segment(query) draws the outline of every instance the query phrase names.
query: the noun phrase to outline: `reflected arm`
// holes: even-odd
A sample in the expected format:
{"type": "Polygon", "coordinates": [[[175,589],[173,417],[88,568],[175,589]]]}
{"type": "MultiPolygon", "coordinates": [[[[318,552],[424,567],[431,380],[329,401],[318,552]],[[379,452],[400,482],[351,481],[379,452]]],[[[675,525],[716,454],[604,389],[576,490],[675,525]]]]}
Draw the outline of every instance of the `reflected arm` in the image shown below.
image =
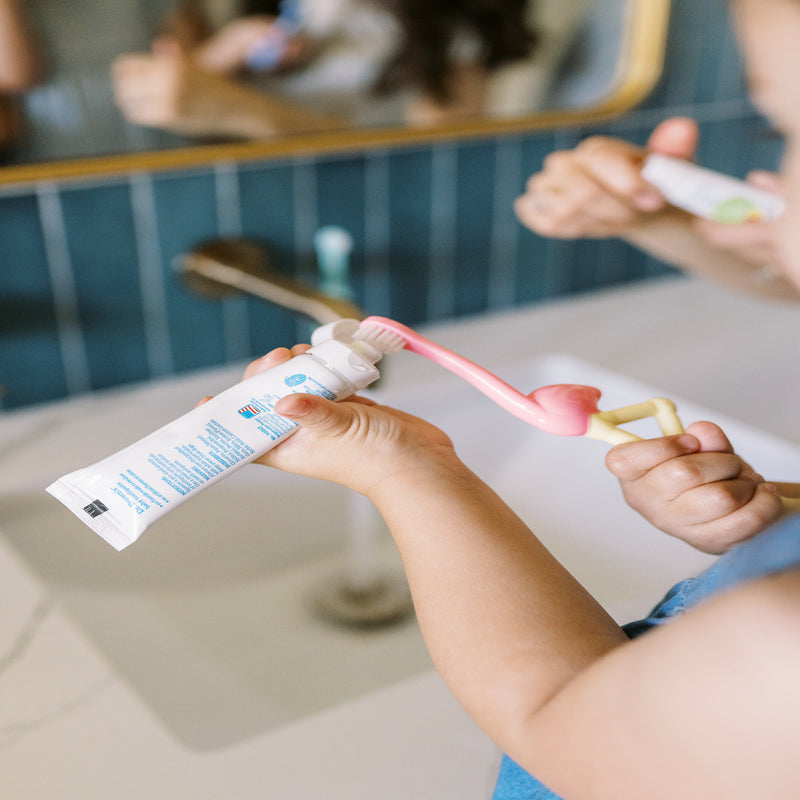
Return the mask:
{"type": "Polygon", "coordinates": [[[0,93],[15,93],[32,87],[40,79],[42,66],[35,41],[25,18],[20,0],[0,0],[0,93]]]}

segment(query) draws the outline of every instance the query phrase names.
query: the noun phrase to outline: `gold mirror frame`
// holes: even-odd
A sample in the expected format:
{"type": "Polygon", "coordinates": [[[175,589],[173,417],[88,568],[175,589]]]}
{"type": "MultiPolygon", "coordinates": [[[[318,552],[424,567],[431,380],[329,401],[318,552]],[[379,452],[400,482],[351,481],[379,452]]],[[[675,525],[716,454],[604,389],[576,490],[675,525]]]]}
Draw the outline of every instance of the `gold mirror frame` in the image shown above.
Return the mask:
{"type": "Polygon", "coordinates": [[[135,172],[159,172],[178,169],[189,169],[220,162],[257,161],[298,156],[340,153],[487,137],[590,124],[618,116],[643,101],[652,90],[662,74],[671,0],[631,0],[626,13],[625,29],[615,83],[610,93],[593,105],[576,109],[553,110],[502,120],[487,118],[454,122],[433,127],[395,127],[345,130],[320,133],[298,134],[266,140],[189,146],[175,149],[0,167],[0,185],[105,177],[135,172]]]}

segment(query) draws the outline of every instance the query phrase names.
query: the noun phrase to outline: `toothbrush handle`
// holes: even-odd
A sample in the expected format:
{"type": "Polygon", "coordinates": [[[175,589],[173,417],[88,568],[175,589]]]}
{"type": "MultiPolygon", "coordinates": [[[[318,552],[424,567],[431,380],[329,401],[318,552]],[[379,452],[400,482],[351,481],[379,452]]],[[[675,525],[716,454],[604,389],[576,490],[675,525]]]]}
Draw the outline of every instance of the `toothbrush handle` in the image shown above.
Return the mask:
{"type": "Polygon", "coordinates": [[[523,394],[484,368],[456,353],[427,339],[406,326],[391,319],[373,316],[364,320],[364,324],[373,324],[382,329],[399,335],[405,342],[405,348],[429,359],[462,378],[509,412],[529,423],[541,428],[547,428],[544,411],[528,396],[523,394]]]}

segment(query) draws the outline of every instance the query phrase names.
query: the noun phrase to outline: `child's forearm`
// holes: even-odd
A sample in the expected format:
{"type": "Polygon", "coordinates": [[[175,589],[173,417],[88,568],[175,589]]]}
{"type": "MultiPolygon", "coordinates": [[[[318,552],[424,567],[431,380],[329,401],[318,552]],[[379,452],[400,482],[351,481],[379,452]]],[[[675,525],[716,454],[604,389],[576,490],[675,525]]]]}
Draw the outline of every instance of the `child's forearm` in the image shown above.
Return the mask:
{"type": "Polygon", "coordinates": [[[422,632],[439,671],[457,698],[501,747],[545,701],[587,665],[626,639],[620,628],[548,551],[503,501],[464,466],[447,465],[436,472],[413,472],[378,489],[372,496],[394,536],[406,568],[422,632]]]}
{"type": "Polygon", "coordinates": [[[707,242],[692,228],[690,215],[678,210],[671,209],[655,215],[631,228],[622,238],[665,262],[733,289],[776,299],[799,299],[800,295],[794,286],[777,272],[769,272],[769,279],[765,279],[765,265],[751,263],[731,252],[714,247],[707,242]]]}
{"type": "Polygon", "coordinates": [[[32,35],[19,0],[0,0],[0,92],[14,93],[30,88],[41,78],[41,60],[38,53],[38,47],[32,35]]]}

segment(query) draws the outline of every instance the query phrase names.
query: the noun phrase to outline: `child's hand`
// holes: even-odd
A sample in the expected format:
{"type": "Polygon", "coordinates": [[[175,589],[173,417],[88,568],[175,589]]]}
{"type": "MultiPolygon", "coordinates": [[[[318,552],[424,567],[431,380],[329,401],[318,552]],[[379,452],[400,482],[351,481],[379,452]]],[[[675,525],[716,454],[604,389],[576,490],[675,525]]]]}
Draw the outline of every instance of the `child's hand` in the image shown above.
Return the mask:
{"type": "Polygon", "coordinates": [[[665,200],[657,190],[644,180],[640,173],[647,152],[658,152],[687,159],[693,156],[699,133],[695,122],[682,118],[673,118],[661,123],[652,133],[646,149],[618,139],[598,136],[584,140],[574,150],[554,152],[545,159],[543,170],[529,178],[525,194],[515,201],[515,210],[521,222],[539,235],[560,238],[606,237],[622,236],[639,223],[665,207],[665,200]]]}
{"type": "Polygon", "coordinates": [[[620,481],[624,496],[629,505],[662,531],[681,539],[703,552],[719,554],[759,532],[782,515],[782,505],[776,486],[767,482],[737,455],[722,430],[711,422],[696,422],[689,426],[685,434],[622,444],[609,451],[606,458],[607,467],[620,481]]]}
{"type": "MultiPolygon", "coordinates": [[[[449,437],[429,423],[399,411],[379,405],[368,399],[356,397],[337,403],[312,395],[296,394],[282,398],[275,406],[276,412],[300,424],[301,428],[288,439],[256,461],[286,471],[339,483],[369,496],[376,487],[400,472],[407,476],[410,471],[424,471],[427,476],[441,469],[461,468],[449,437]]],[[[244,377],[249,378],[306,351],[309,345],[297,345],[290,351],[282,347],[253,362],[247,367],[244,377]]]]}
{"type": "MultiPolygon", "coordinates": [[[[779,274],[782,261],[777,239],[777,227],[775,221],[752,221],[734,225],[698,218],[693,220],[693,228],[708,244],[735,257],[757,266],[770,265],[774,267],[776,274],[779,274]]],[[[759,170],[748,173],[747,182],[757,188],[785,197],[786,193],[780,175],[759,170]]]]}

